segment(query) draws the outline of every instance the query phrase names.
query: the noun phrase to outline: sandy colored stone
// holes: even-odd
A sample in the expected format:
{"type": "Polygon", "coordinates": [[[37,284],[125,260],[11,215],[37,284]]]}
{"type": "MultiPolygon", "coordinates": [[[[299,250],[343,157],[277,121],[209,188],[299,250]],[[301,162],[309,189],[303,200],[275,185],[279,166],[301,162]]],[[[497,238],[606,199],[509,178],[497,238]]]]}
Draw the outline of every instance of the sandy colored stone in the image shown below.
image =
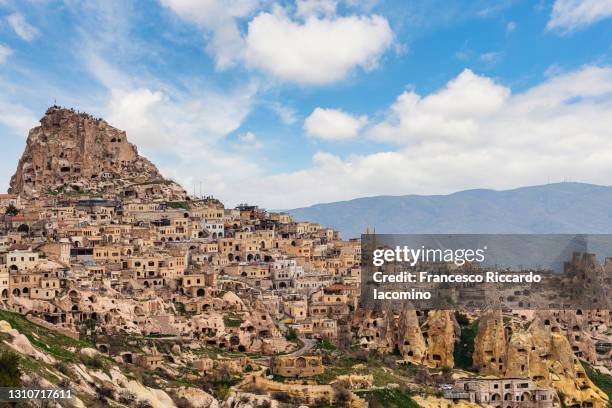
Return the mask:
{"type": "Polygon", "coordinates": [[[414,309],[405,308],[400,314],[398,322],[398,340],[397,342],[399,350],[404,359],[405,360],[417,364],[421,364],[427,353],[427,346],[423,337],[416,312],[414,309]]]}
{"type": "Polygon", "coordinates": [[[423,397],[418,395],[411,398],[420,406],[426,408],[447,408],[450,406],[457,408],[477,408],[481,406],[478,404],[463,400],[459,400],[455,402],[447,399],[430,396],[423,397]]]}
{"type": "Polygon", "coordinates": [[[501,311],[488,311],[479,319],[478,328],[478,332],[474,341],[473,366],[479,373],[486,375],[499,375],[504,373],[506,369],[507,351],[507,341],[504,330],[504,323],[501,311]]]}
{"type": "Polygon", "coordinates": [[[28,136],[25,150],[20,160],[15,174],[11,179],[9,191],[27,198],[43,197],[51,193],[66,192],[84,192],[115,197],[123,194],[143,198],[185,199],[186,195],[185,191],[175,183],[164,179],[153,163],[138,154],[136,146],[128,142],[126,133],[110,125],[106,121],[69,109],[52,106],[47,110],[38,127],[31,129],[28,136]]]}
{"type": "Polygon", "coordinates": [[[445,367],[452,368],[454,365],[454,357],[453,355],[455,342],[460,332],[459,326],[455,319],[452,311],[446,310],[434,310],[429,312],[426,323],[427,329],[427,346],[428,352],[425,359],[425,363],[430,367],[439,368],[445,367]]]}

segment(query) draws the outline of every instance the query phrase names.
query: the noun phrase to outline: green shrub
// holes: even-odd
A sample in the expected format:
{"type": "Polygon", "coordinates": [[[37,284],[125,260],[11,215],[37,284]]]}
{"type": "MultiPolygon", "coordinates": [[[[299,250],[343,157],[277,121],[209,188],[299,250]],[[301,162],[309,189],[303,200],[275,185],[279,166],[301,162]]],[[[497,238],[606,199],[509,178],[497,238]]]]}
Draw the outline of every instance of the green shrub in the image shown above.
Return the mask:
{"type": "Polygon", "coordinates": [[[87,366],[91,368],[98,369],[103,369],[104,367],[104,362],[102,358],[98,355],[94,355],[96,356],[88,357],[81,357],[81,361],[87,366]]]}
{"type": "Polygon", "coordinates": [[[419,405],[412,399],[410,395],[398,389],[381,388],[371,391],[356,391],[356,394],[366,399],[371,407],[407,408],[419,408],[419,405]]]}
{"type": "Polygon", "coordinates": [[[336,350],[337,347],[336,346],[333,342],[328,339],[323,339],[317,344],[317,348],[320,349],[329,351],[333,351],[336,350]]]}
{"type": "Polygon", "coordinates": [[[9,204],[5,211],[5,214],[9,216],[15,216],[19,214],[19,210],[11,203],[12,204],[9,204]]]}
{"type": "Polygon", "coordinates": [[[454,355],[455,367],[466,370],[471,370],[473,364],[472,357],[474,350],[474,343],[478,330],[478,320],[469,325],[461,327],[461,335],[459,341],[455,344],[454,355]]]}
{"type": "Polygon", "coordinates": [[[469,326],[470,322],[469,318],[463,313],[459,312],[460,311],[455,311],[455,318],[460,326],[469,326]]]}
{"type": "Polygon", "coordinates": [[[15,353],[11,351],[5,351],[0,354],[0,387],[17,387],[21,385],[21,374],[20,357],[15,353]]]}
{"type": "Polygon", "coordinates": [[[291,328],[289,328],[285,336],[288,341],[296,341],[299,339],[295,330],[291,328]]]}

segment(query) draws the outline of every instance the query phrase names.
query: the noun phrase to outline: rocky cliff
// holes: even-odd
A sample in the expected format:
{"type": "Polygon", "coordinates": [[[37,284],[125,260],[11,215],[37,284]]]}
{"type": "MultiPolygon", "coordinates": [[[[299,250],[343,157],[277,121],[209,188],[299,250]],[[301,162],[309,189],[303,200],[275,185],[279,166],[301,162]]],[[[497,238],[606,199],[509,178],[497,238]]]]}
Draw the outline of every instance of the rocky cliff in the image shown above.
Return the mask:
{"type": "Polygon", "coordinates": [[[157,197],[167,200],[182,200],[186,198],[186,193],[177,183],[164,179],[153,163],[138,154],[136,146],[128,142],[126,133],[110,125],[104,120],[70,109],[53,106],[47,110],[38,127],[30,129],[25,150],[19,162],[17,170],[11,180],[9,192],[19,194],[26,198],[38,198],[47,196],[68,194],[77,195],[83,194],[114,197],[121,195],[143,198],[157,197]]]}

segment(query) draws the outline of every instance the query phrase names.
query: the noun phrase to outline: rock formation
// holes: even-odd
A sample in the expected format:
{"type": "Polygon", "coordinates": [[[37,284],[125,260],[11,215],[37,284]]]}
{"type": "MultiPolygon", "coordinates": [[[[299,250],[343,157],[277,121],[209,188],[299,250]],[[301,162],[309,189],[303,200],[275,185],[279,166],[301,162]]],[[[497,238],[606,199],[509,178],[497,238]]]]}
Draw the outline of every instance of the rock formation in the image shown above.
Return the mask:
{"type": "Polygon", "coordinates": [[[53,106],[46,111],[44,118],[40,120],[41,125],[30,130],[25,150],[19,162],[17,170],[10,183],[9,191],[25,198],[35,198],[61,194],[77,194],[86,193],[92,195],[115,197],[123,195],[145,198],[157,197],[168,200],[184,200],[187,193],[177,184],[163,178],[153,163],[138,154],[137,147],[128,142],[126,133],[109,125],[106,121],[69,109],[53,106]]]}
{"type": "Polygon", "coordinates": [[[454,358],[453,354],[455,341],[460,336],[460,329],[452,311],[446,310],[434,310],[429,312],[426,324],[427,329],[426,332],[427,348],[428,350],[425,363],[430,367],[439,368],[452,368],[454,365],[454,358]]]}
{"type": "Polygon", "coordinates": [[[474,369],[480,374],[516,378],[531,378],[542,386],[553,387],[568,406],[576,404],[583,406],[604,407],[607,403],[607,396],[591,382],[570,343],[563,331],[554,312],[544,311],[537,312],[534,318],[528,325],[504,321],[500,311],[486,313],[479,319],[479,330],[475,340],[473,359],[474,369]]]}
{"type": "Polygon", "coordinates": [[[488,375],[496,375],[504,372],[506,368],[507,350],[507,341],[504,330],[504,325],[502,313],[498,310],[484,314],[479,321],[479,330],[474,342],[475,351],[473,357],[473,366],[478,372],[488,375]]]}
{"type": "Polygon", "coordinates": [[[427,353],[427,347],[421,331],[417,315],[415,310],[406,308],[400,313],[398,324],[398,348],[405,360],[409,361],[416,364],[421,364],[427,353]]]}

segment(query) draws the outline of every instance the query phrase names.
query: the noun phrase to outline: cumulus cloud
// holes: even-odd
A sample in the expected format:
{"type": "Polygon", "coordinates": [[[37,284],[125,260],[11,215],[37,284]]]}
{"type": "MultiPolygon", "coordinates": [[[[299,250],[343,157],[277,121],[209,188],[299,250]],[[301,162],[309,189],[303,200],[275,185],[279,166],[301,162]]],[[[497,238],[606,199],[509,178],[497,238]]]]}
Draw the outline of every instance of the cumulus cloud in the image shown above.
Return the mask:
{"type": "Polygon", "coordinates": [[[103,110],[103,115],[113,125],[126,131],[129,141],[137,144],[141,151],[152,159],[164,176],[173,178],[190,191],[201,183],[205,192],[237,204],[240,189],[235,188],[244,177],[255,177],[262,174],[257,158],[253,158],[252,151],[263,146],[253,133],[239,135],[237,144],[233,146],[226,144],[226,137],[239,128],[251,109],[256,89],[249,86],[223,93],[205,89],[194,90],[194,94],[185,94],[165,87],[161,90],[152,86],[147,88],[111,89],[111,96],[103,110]]]}
{"type": "Polygon", "coordinates": [[[337,16],[336,11],[338,0],[298,0],[294,8],[273,5],[272,11],[263,11],[265,2],[258,0],[205,0],[160,0],[161,4],[167,7],[182,19],[198,25],[206,34],[206,49],[214,58],[218,69],[225,69],[241,63],[285,81],[303,84],[325,84],[345,78],[355,67],[370,70],[378,66],[380,58],[392,45],[393,33],[386,18],[377,15],[365,16],[337,16]],[[246,32],[241,31],[241,24],[248,22],[246,32]]]}
{"type": "Polygon", "coordinates": [[[546,27],[550,30],[556,29],[564,32],[571,32],[612,16],[612,0],[556,0],[554,4],[551,16],[546,27]]]}
{"type": "MultiPolygon", "coordinates": [[[[175,179],[191,192],[193,187],[202,184],[202,191],[206,194],[213,194],[224,200],[230,200],[239,195],[238,184],[243,178],[261,175],[261,155],[254,156],[251,149],[245,148],[248,141],[235,144],[227,137],[240,127],[256,102],[259,86],[257,81],[236,82],[221,89],[200,77],[177,76],[166,79],[157,77],[143,69],[142,60],[144,44],[131,37],[129,28],[134,23],[130,8],[121,11],[119,20],[114,17],[112,10],[105,1],[85,8],[76,7],[82,28],[78,30],[81,47],[78,51],[83,66],[96,81],[100,89],[86,107],[80,100],[81,108],[104,118],[112,125],[126,131],[129,141],[136,144],[142,154],[151,159],[165,176],[175,179]],[[98,26],[99,30],[86,30],[91,26],[98,26]]],[[[251,142],[251,148],[259,143],[257,139],[251,142]]]]}
{"type": "Polygon", "coordinates": [[[471,70],[466,69],[458,76],[449,82],[445,88],[426,97],[422,97],[413,91],[406,91],[399,96],[387,114],[387,119],[374,125],[368,132],[371,138],[382,141],[391,141],[402,144],[411,144],[441,140],[453,140],[467,143],[473,140],[482,118],[487,117],[501,110],[510,95],[510,89],[496,83],[492,79],[474,74],[471,70]]]}
{"type": "Polygon", "coordinates": [[[365,115],[357,117],[351,115],[343,111],[335,109],[328,109],[317,107],[306,119],[304,123],[304,127],[306,131],[310,136],[326,140],[343,140],[355,138],[358,134],[361,128],[367,123],[368,119],[365,115]]]}
{"type": "Polygon", "coordinates": [[[426,96],[421,96],[411,91],[402,93],[389,109],[385,118],[373,126],[367,133],[371,138],[395,144],[397,149],[371,154],[342,157],[323,152],[315,154],[311,167],[303,170],[250,179],[242,183],[242,198],[277,208],[289,208],[322,202],[327,202],[381,194],[437,194],[472,188],[509,188],[567,178],[608,185],[612,167],[612,67],[587,66],[577,71],[560,74],[522,92],[513,93],[506,86],[467,70],[458,75],[443,88],[426,96]]]}
{"type": "Polygon", "coordinates": [[[339,17],[333,19],[311,17],[302,22],[293,20],[283,12],[274,13],[260,13],[249,23],[246,44],[245,58],[248,65],[273,75],[283,80],[305,84],[325,84],[345,78],[352,69],[359,67],[368,70],[376,67],[382,54],[392,45],[393,34],[387,20],[379,15],[339,17]]]}
{"type": "Polygon", "coordinates": [[[8,58],[13,54],[13,50],[9,47],[2,44],[0,44],[0,65],[5,63],[8,58]]]}
{"type": "Polygon", "coordinates": [[[18,13],[13,13],[6,17],[7,22],[18,36],[25,41],[29,42],[33,40],[39,33],[37,29],[27,22],[25,18],[22,14],[18,13]]]}
{"type": "Polygon", "coordinates": [[[259,5],[259,0],[160,0],[163,5],[169,8],[183,19],[199,25],[208,35],[206,49],[215,59],[217,68],[222,69],[233,66],[242,58],[244,46],[244,40],[239,28],[237,19],[249,16],[259,5]]]}
{"type": "Polygon", "coordinates": [[[237,129],[250,110],[252,92],[224,94],[208,90],[199,90],[196,94],[168,93],[164,91],[146,88],[137,88],[133,89],[111,89],[111,97],[108,104],[107,116],[110,121],[128,132],[130,139],[139,145],[151,149],[166,149],[179,139],[185,144],[197,139],[212,143],[237,129]]]}

